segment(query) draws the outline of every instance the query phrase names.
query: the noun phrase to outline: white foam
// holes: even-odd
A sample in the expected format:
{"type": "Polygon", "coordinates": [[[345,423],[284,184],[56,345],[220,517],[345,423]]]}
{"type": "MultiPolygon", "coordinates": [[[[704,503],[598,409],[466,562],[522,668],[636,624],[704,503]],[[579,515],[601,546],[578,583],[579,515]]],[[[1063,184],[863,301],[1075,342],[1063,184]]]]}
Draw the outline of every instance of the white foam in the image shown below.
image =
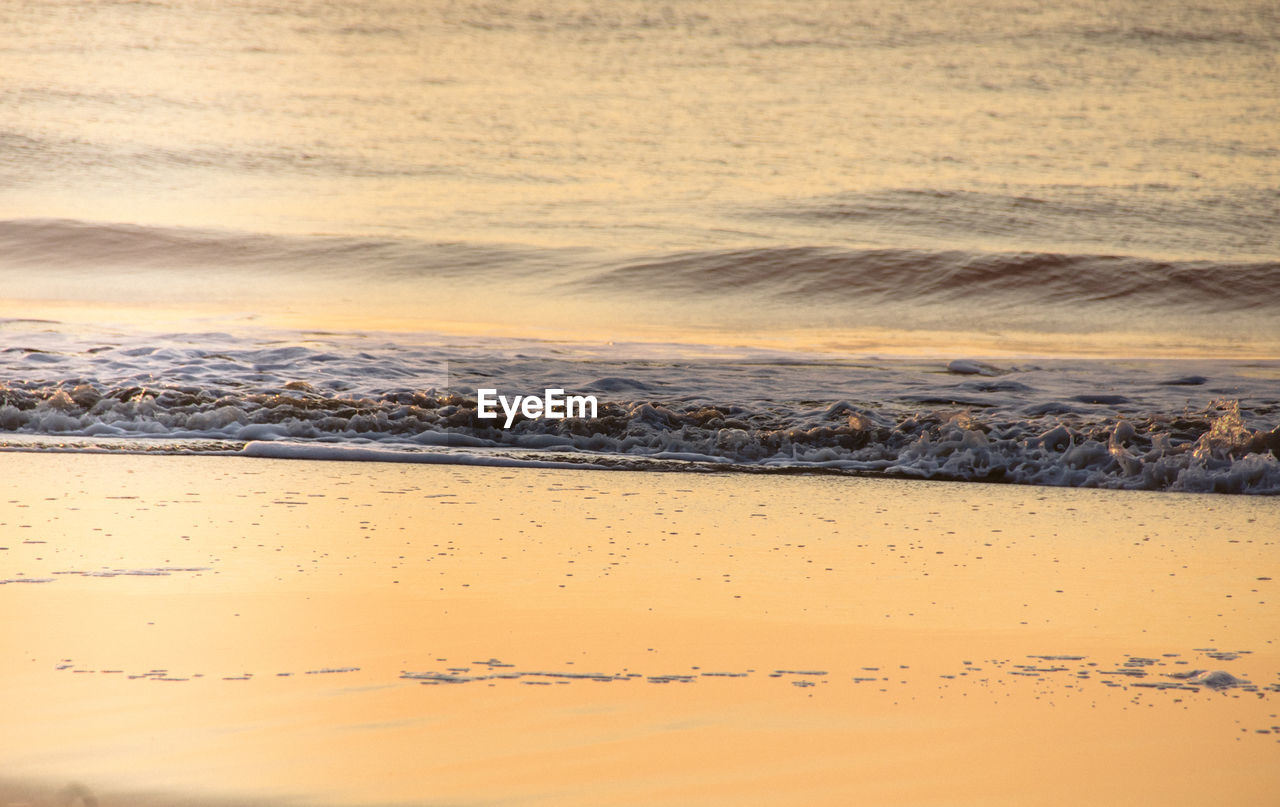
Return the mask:
{"type": "Polygon", "coordinates": [[[0,426],[7,434],[0,447],[52,450],[211,451],[280,458],[566,467],[799,470],[1052,485],[1236,493],[1280,493],[1278,403],[1269,376],[1280,372],[1280,363],[1131,362],[1068,360],[988,364],[975,360],[865,359],[751,350],[700,355],[691,348],[628,347],[611,356],[596,346],[557,346],[484,339],[445,351],[436,337],[341,334],[319,338],[295,334],[292,345],[280,334],[233,337],[223,334],[114,337],[115,343],[52,329],[31,339],[66,358],[44,377],[19,372],[28,348],[0,353],[0,426]],[[477,419],[472,390],[499,377],[508,390],[560,387],[600,397],[599,418],[562,420],[519,419],[508,429],[477,419]],[[1232,400],[1216,400],[1220,390],[1230,390],[1232,400]],[[435,379],[436,388],[415,383],[435,379]]]}

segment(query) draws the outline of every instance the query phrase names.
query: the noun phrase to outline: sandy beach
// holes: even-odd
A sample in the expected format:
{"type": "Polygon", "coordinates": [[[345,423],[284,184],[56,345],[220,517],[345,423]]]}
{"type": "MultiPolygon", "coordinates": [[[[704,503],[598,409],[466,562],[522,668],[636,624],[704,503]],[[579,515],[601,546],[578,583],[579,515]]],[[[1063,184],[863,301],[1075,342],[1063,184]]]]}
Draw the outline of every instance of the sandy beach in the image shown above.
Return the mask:
{"type": "Polygon", "coordinates": [[[1280,783],[1280,625],[1273,588],[1280,573],[1274,499],[813,477],[571,471],[201,457],[6,452],[0,521],[0,600],[3,611],[3,804],[25,804],[551,804],[1270,804],[1280,783]]]}

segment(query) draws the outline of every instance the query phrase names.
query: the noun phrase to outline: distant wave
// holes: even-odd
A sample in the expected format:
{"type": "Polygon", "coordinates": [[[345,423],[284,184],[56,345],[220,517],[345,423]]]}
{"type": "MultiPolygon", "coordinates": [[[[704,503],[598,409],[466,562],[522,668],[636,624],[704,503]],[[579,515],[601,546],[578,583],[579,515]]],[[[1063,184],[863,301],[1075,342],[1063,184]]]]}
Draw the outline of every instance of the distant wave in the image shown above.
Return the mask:
{"type": "MultiPolygon", "coordinates": [[[[1025,188],[1022,193],[930,188],[904,188],[791,199],[755,210],[754,217],[811,225],[817,233],[835,234],[872,245],[953,248],[990,252],[1048,252],[1078,255],[1128,255],[1155,259],[1272,260],[1280,256],[1280,195],[1274,188],[1256,187],[1237,188],[1230,194],[1195,194],[1160,183],[1124,187],[1046,186],[1025,188]]],[[[1171,132],[1159,139],[1161,145],[1187,149],[1215,148],[1223,157],[1276,157],[1280,152],[1270,148],[1264,155],[1239,143],[1205,144],[1171,132]]]]}
{"type": "Polygon", "coordinates": [[[382,282],[446,280],[473,283],[529,278],[533,293],[676,299],[749,293],[755,297],[820,306],[841,303],[907,302],[916,305],[971,303],[997,307],[1072,307],[1100,305],[1151,313],[1158,309],[1219,313],[1280,309],[1280,262],[1170,261],[1112,255],[908,249],[859,249],[819,246],[724,249],[629,258],[577,249],[553,249],[347,236],[293,236],[51,220],[0,220],[0,268],[98,272],[105,270],[151,268],[180,274],[194,271],[261,272],[301,282],[321,276],[373,278],[382,282]]]}
{"type": "Polygon", "coordinates": [[[1075,32],[1082,38],[1106,41],[1133,41],[1161,45],[1190,45],[1223,43],[1249,45],[1259,47],[1273,46],[1275,39],[1274,35],[1255,30],[1229,29],[1212,31],[1196,30],[1167,30],[1141,25],[1134,26],[1082,27],[1075,32]]]}
{"type": "Polygon", "coordinates": [[[530,265],[558,254],[556,250],[522,250],[518,248],[398,239],[331,235],[282,235],[57,219],[0,220],[0,267],[83,270],[91,272],[109,268],[160,268],[176,272],[211,269],[231,270],[248,269],[279,274],[298,273],[303,277],[318,274],[372,273],[384,276],[463,276],[478,269],[530,265]]]}
{"type": "Polygon", "coordinates": [[[1232,263],[1202,261],[1168,262],[1117,256],[1028,253],[998,254],[900,249],[859,250],[803,247],[689,253],[636,262],[605,271],[590,280],[591,286],[608,289],[651,290],[683,294],[722,294],[747,289],[784,297],[816,300],[909,301],[920,304],[987,300],[1015,305],[1077,306],[1088,303],[1158,306],[1217,311],[1242,310],[1280,306],[1280,262],[1232,263]]]}

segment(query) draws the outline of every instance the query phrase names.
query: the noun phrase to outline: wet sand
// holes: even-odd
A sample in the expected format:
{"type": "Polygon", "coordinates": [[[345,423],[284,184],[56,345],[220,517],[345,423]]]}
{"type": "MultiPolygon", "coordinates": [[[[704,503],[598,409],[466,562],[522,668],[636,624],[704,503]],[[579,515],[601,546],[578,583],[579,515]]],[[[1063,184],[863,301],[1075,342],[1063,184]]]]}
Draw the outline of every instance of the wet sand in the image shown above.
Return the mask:
{"type": "Polygon", "coordinates": [[[5,452],[0,493],[0,804],[451,804],[591,805],[608,804],[1271,804],[1280,787],[1279,504],[1274,498],[1180,495],[822,477],[675,474],[305,462],[223,457],[131,456],[5,452]]]}

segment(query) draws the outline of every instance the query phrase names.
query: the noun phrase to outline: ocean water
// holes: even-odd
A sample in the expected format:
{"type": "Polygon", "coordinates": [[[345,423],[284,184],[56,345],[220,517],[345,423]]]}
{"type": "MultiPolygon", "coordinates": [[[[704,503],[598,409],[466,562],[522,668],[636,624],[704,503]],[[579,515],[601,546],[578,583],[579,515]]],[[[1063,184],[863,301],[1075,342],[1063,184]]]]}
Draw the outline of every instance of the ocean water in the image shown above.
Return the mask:
{"type": "Polygon", "coordinates": [[[1280,12],[1273,2],[958,3],[794,2],[310,2],[157,0],[153,2],[0,2],[0,446],[18,450],[241,453],[262,456],[674,470],[856,474],[1201,492],[1280,494],[1280,12]],[[551,386],[599,397],[598,418],[495,425],[476,418],[476,388],[531,395],[551,386]]]}

